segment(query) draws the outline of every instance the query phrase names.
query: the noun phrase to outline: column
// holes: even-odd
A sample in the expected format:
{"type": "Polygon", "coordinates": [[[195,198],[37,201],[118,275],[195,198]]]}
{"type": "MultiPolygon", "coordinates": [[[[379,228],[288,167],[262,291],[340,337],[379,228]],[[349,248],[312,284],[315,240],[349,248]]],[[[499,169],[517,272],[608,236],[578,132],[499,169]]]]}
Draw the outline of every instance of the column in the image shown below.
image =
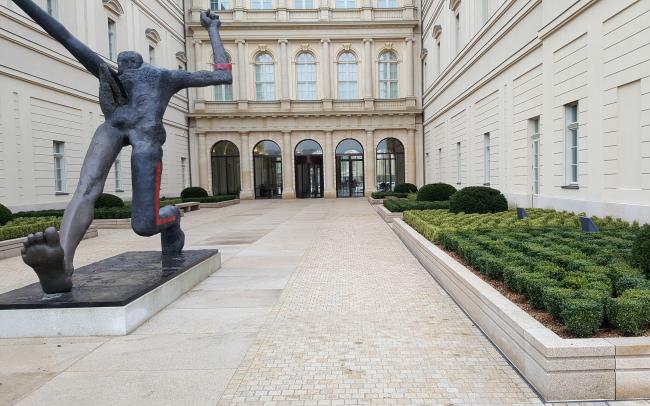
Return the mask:
{"type": "Polygon", "coordinates": [[[416,151],[418,147],[416,144],[416,129],[407,129],[407,148],[405,156],[407,172],[405,177],[405,181],[409,183],[417,184],[416,167],[417,169],[417,156],[416,151]]]}
{"type": "Polygon", "coordinates": [[[247,83],[246,72],[248,64],[247,63],[246,53],[245,42],[244,40],[236,40],[237,48],[237,66],[238,70],[236,78],[237,78],[237,92],[238,108],[242,110],[246,110],[248,106],[247,83]]]}
{"type": "Polygon", "coordinates": [[[371,193],[376,191],[376,174],[375,170],[376,158],[376,146],[374,136],[374,130],[366,130],[366,154],[365,159],[366,163],[365,186],[365,193],[368,197],[371,193]]]}
{"type": "Polygon", "coordinates": [[[240,132],[241,147],[240,154],[240,176],[241,186],[240,199],[253,199],[254,196],[252,186],[251,160],[252,152],[249,146],[249,134],[246,132],[240,132]]]}
{"type": "Polygon", "coordinates": [[[211,188],[209,185],[209,179],[207,157],[208,153],[206,143],[206,133],[197,133],[198,139],[198,149],[199,181],[199,186],[205,189],[209,192],[211,188]]]}
{"type": "Polygon", "coordinates": [[[322,76],[321,80],[322,88],[322,98],[324,101],[324,109],[328,110],[332,110],[332,92],[331,85],[332,87],[331,72],[330,47],[330,39],[326,38],[321,40],[321,48],[322,46],[321,55],[321,72],[322,76]]]}
{"type": "Polygon", "coordinates": [[[424,138],[423,129],[420,124],[418,127],[415,131],[415,153],[414,158],[416,162],[415,165],[416,171],[415,178],[416,182],[415,183],[418,188],[425,184],[424,173],[425,175],[425,153],[430,151],[424,151],[424,138]]]}
{"type": "MultiPolygon", "coordinates": [[[[204,58],[203,60],[202,40],[193,40],[194,49],[194,53],[195,71],[203,70],[203,66],[204,58]]],[[[203,87],[196,87],[195,90],[196,99],[201,101],[205,101],[205,93],[203,87]]]]}
{"type": "Polygon", "coordinates": [[[365,101],[365,105],[366,109],[371,109],[375,107],[373,101],[374,97],[373,84],[373,67],[374,63],[372,55],[372,46],[373,40],[367,38],[363,39],[364,47],[364,71],[363,75],[364,77],[363,96],[365,101]]]}
{"type": "Polygon", "coordinates": [[[293,171],[294,173],[293,160],[293,149],[291,145],[291,131],[283,131],[283,146],[282,150],[283,184],[283,199],[291,199],[295,198],[294,180],[293,171]]]}
{"type": "Polygon", "coordinates": [[[407,75],[406,84],[406,97],[410,99],[415,99],[414,83],[415,84],[416,77],[414,73],[414,42],[413,38],[405,38],[405,59],[404,63],[405,69],[407,75]]]}
{"type": "Polygon", "coordinates": [[[280,70],[281,78],[280,76],[281,92],[281,103],[283,109],[289,109],[289,78],[288,59],[288,55],[287,48],[288,40],[282,39],[277,42],[280,44],[280,70]]]}
{"type": "Polygon", "coordinates": [[[324,182],[325,186],[324,195],[325,198],[336,198],[336,182],[335,159],[335,154],[332,133],[331,131],[324,131],[325,139],[325,147],[323,156],[324,174],[324,182]]]}

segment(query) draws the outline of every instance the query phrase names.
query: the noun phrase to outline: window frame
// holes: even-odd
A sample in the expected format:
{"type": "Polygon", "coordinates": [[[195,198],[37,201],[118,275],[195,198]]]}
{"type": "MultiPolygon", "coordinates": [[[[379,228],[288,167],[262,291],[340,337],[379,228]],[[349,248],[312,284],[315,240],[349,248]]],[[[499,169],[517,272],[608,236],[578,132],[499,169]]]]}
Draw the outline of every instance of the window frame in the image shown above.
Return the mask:
{"type": "MultiPolygon", "coordinates": [[[[214,101],[221,102],[229,102],[234,101],[234,88],[232,84],[222,84],[213,86],[213,97],[214,101]]],[[[230,55],[226,52],[226,56],[228,63],[232,63],[230,55]]]]}
{"type": "Polygon", "coordinates": [[[108,55],[108,59],[112,61],[116,61],[117,57],[117,21],[111,17],[107,17],[107,35],[108,43],[107,41],[108,55]]]}
{"type": "Polygon", "coordinates": [[[461,141],[456,142],[457,149],[456,147],[457,168],[457,185],[461,185],[462,183],[462,167],[461,163],[462,157],[462,148],[461,141]]]}
{"type": "Polygon", "coordinates": [[[484,144],[483,148],[484,154],[484,186],[489,186],[491,182],[491,139],[490,134],[491,133],[487,132],[483,134],[483,140],[484,144]]]}
{"type": "Polygon", "coordinates": [[[338,100],[359,100],[359,83],[358,58],[356,54],[350,51],[340,53],[337,59],[337,96],[338,100]],[[354,60],[343,60],[344,55],[351,55],[354,60]],[[344,73],[346,76],[346,80],[341,79],[344,73]],[[347,77],[351,77],[353,74],[354,80],[347,79],[347,77]]]}
{"type": "Polygon", "coordinates": [[[358,0],[336,0],[335,4],[335,8],[338,9],[354,9],[358,8],[357,1],[358,0]]]}
{"type": "Polygon", "coordinates": [[[395,99],[399,98],[399,71],[398,66],[399,60],[395,51],[391,50],[386,50],[381,53],[379,57],[378,72],[379,83],[378,85],[379,99],[395,99]],[[382,56],[391,54],[394,59],[382,60],[382,56]],[[392,79],[392,71],[393,67],[395,76],[392,79]],[[388,77],[385,76],[387,72],[388,77]]]}
{"type": "Polygon", "coordinates": [[[255,92],[257,101],[273,101],[277,100],[276,91],[275,62],[272,55],[267,52],[261,52],[256,55],[254,65],[255,92]],[[269,75],[273,80],[260,80],[261,75],[269,75]],[[269,61],[260,61],[261,56],[269,56],[269,61]],[[266,67],[269,71],[265,72],[261,70],[266,67]]]}
{"type": "Polygon", "coordinates": [[[209,6],[211,11],[217,11],[231,10],[232,8],[231,3],[230,5],[230,0],[210,0],[210,2],[209,6]]]}
{"type": "Polygon", "coordinates": [[[579,144],[579,101],[564,104],[565,132],[564,142],[565,174],[565,185],[569,187],[576,187],[579,183],[579,152],[578,148],[579,144]],[[575,112],[573,121],[569,121],[573,118],[568,117],[575,112]]]}
{"type": "Polygon", "coordinates": [[[532,183],[532,195],[538,195],[541,193],[541,169],[540,154],[541,156],[540,141],[541,136],[540,127],[540,116],[529,119],[529,127],[531,143],[532,155],[531,169],[532,183]]]}
{"type": "Polygon", "coordinates": [[[113,165],[114,169],[115,191],[118,192],[124,192],[123,184],[122,179],[122,163],[121,154],[122,153],[118,154],[115,160],[113,165]]]}
{"type": "Polygon", "coordinates": [[[46,12],[51,16],[58,19],[59,17],[59,7],[58,0],[46,0],[46,12]]]}
{"type": "Polygon", "coordinates": [[[385,9],[398,8],[398,4],[397,0],[377,0],[377,8],[381,9],[385,9]]]}
{"type": "Polygon", "coordinates": [[[273,8],[273,0],[250,0],[250,9],[253,10],[272,10],[273,8]]]}
{"type": "Polygon", "coordinates": [[[61,141],[53,140],[53,148],[54,182],[54,190],[55,194],[66,194],[67,187],[66,183],[65,158],[65,142],[61,141]]]}
{"type": "Polygon", "coordinates": [[[314,0],[294,0],[293,4],[294,8],[294,9],[311,10],[316,9],[315,2],[314,0]]]}
{"type": "Polygon", "coordinates": [[[317,66],[316,57],[310,52],[300,52],[296,57],[295,62],[296,96],[297,100],[318,100],[317,77],[317,66]],[[309,61],[302,61],[299,59],[303,56],[308,56],[312,59],[309,61]],[[306,75],[308,74],[312,76],[308,78],[301,78],[302,75],[306,75]],[[301,94],[301,89],[308,89],[305,94],[301,94]]]}

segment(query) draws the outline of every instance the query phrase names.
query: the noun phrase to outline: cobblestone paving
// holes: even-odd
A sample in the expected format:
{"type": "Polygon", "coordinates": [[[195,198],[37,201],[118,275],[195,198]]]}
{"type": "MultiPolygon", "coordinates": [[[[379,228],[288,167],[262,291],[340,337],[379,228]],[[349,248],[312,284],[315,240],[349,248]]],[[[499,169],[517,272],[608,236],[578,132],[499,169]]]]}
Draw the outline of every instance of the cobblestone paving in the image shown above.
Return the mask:
{"type": "Polygon", "coordinates": [[[439,404],[444,405],[473,404],[518,405],[542,403],[530,388],[412,256],[392,232],[365,202],[352,201],[333,205],[314,205],[301,213],[304,218],[326,212],[327,221],[320,225],[320,234],[294,273],[273,311],[273,315],[231,380],[219,405],[274,405],[439,404]]]}

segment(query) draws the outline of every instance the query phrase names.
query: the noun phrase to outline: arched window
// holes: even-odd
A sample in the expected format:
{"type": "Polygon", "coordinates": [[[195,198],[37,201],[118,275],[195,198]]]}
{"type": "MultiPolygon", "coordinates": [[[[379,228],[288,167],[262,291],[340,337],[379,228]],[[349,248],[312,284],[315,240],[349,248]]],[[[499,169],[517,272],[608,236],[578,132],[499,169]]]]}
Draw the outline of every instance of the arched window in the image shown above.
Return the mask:
{"type": "Polygon", "coordinates": [[[358,99],[358,87],[357,83],[358,79],[357,60],[356,56],[351,52],[343,52],[338,59],[338,98],[344,100],[358,99]]]}
{"type": "Polygon", "coordinates": [[[302,141],[296,146],[294,155],[295,169],[295,183],[296,197],[301,198],[319,198],[323,197],[324,186],[323,169],[323,151],[321,146],[314,140],[307,139],[302,141]]]}
{"type": "Polygon", "coordinates": [[[351,139],[345,139],[338,144],[336,148],[336,173],[337,197],[363,197],[365,188],[364,179],[364,152],[363,147],[357,140],[351,139]]]}
{"type": "Polygon", "coordinates": [[[316,62],[314,57],[311,53],[303,52],[298,55],[296,59],[297,100],[314,100],[317,98],[316,73],[316,62]]]}
{"type": "Polygon", "coordinates": [[[213,147],[211,151],[212,181],[213,195],[235,195],[239,194],[241,188],[240,175],[240,154],[238,149],[235,144],[229,141],[219,141],[213,147]]]}
{"type": "Polygon", "coordinates": [[[275,100],[275,76],[273,59],[269,53],[259,53],[255,59],[255,73],[256,95],[256,99],[259,101],[266,101],[275,100]]]}
{"type": "Polygon", "coordinates": [[[395,53],[391,51],[386,51],[381,54],[379,60],[379,97],[382,99],[394,99],[398,97],[398,80],[397,57],[395,53]]]}
{"type": "Polygon", "coordinates": [[[282,177],[282,159],[281,150],[277,143],[267,140],[258,143],[253,150],[254,172],[255,198],[278,198],[282,196],[282,190],[283,186],[282,177]]]}
{"type": "MultiPolygon", "coordinates": [[[[214,101],[233,101],[233,88],[232,84],[222,84],[220,85],[214,86],[214,101]]],[[[231,63],[231,57],[227,54],[228,63],[231,63]]]]}
{"type": "Polygon", "coordinates": [[[376,157],[377,191],[393,191],[396,186],[405,182],[405,152],[403,144],[397,139],[393,138],[386,138],[379,143],[377,147],[376,157]]]}

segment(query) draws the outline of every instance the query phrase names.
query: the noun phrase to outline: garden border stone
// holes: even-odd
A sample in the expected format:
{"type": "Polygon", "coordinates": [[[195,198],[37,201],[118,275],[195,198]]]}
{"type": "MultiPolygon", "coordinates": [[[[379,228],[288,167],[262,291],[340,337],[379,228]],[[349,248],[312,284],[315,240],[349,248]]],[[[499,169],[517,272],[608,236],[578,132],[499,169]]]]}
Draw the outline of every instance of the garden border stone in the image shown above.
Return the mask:
{"type": "Polygon", "coordinates": [[[373,205],[382,205],[384,200],[385,199],[375,199],[370,196],[367,197],[367,198],[370,204],[373,205]]]}
{"type": "Polygon", "coordinates": [[[395,219],[392,229],[419,261],[492,342],[546,401],[621,400],[650,398],[650,337],[624,337],[608,339],[599,338],[581,339],[563,339],[536,320],[444,251],[428,240],[400,219],[395,219]]]}
{"type": "Polygon", "coordinates": [[[229,200],[220,202],[210,203],[200,203],[200,208],[221,208],[230,206],[240,204],[240,199],[232,199],[234,200],[229,200]]]}
{"type": "Polygon", "coordinates": [[[386,223],[391,224],[396,219],[402,219],[403,217],[403,213],[399,212],[398,213],[394,213],[389,210],[383,205],[377,205],[373,206],[375,210],[386,223]]]}
{"type": "MultiPolygon", "coordinates": [[[[23,247],[23,244],[27,237],[22,237],[20,238],[13,239],[2,241],[0,241],[0,260],[9,258],[19,256],[23,247]]],[[[91,225],[84,235],[83,239],[86,239],[98,237],[98,227],[91,225]]]]}

